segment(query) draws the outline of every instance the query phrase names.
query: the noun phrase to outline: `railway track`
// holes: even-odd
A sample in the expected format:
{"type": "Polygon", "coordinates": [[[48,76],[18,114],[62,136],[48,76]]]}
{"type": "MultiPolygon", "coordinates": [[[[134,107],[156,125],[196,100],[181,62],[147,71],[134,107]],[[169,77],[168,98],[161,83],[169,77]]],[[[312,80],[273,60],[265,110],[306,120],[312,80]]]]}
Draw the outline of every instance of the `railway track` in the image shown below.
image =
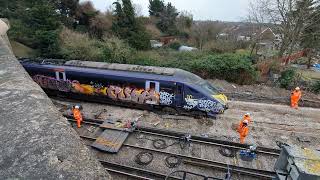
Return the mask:
{"type": "MultiPolygon", "coordinates": [[[[211,138],[204,137],[198,136],[192,136],[191,140],[190,141],[194,143],[197,143],[222,147],[235,149],[239,150],[248,148],[248,145],[227,141],[219,140],[211,138]]],[[[161,137],[165,138],[178,139],[185,135],[185,134],[180,132],[174,131],[169,131],[167,130],[148,127],[139,126],[138,129],[134,130],[134,132],[148,135],[152,135],[161,137]]],[[[280,154],[280,150],[278,149],[269,148],[265,147],[258,147],[257,152],[258,153],[265,154],[273,156],[277,156],[280,154]]],[[[83,123],[98,127],[105,121],[94,119],[86,118],[84,122],[83,123]]],[[[63,115],[70,121],[76,122],[75,121],[72,116],[67,115],[63,115]]]]}
{"type": "MultiPolygon", "coordinates": [[[[167,156],[173,156],[177,157],[181,159],[183,163],[191,166],[200,167],[208,169],[215,169],[220,171],[225,172],[230,168],[232,172],[242,176],[246,176],[255,178],[260,179],[272,179],[276,174],[272,171],[262,170],[232,165],[228,165],[227,163],[220,162],[197,157],[169,152],[153,148],[145,147],[126,143],[122,146],[140,151],[144,151],[152,153],[161,154],[167,156]]],[[[106,167],[118,167],[120,168],[111,169],[111,171],[117,173],[130,176],[132,168],[134,172],[141,172],[133,175],[138,177],[132,177],[137,179],[154,177],[162,179],[164,174],[159,174],[152,172],[143,172],[144,169],[136,170],[132,167],[122,167],[118,164],[113,166],[105,162],[101,161],[102,164],[107,164],[106,167]],[[143,174],[151,174],[151,176],[147,176],[143,174]]],[[[237,143],[221,141],[209,138],[200,137],[196,137],[196,136],[191,139],[192,143],[203,144],[213,146],[219,146],[227,148],[238,149],[245,149],[246,147],[237,143]]],[[[143,127],[133,133],[141,133],[147,136],[158,136],[156,137],[175,139],[181,138],[182,133],[171,131],[167,131],[158,129],[143,127]]],[[[258,153],[264,154],[275,157],[279,156],[279,150],[275,149],[265,148],[259,148],[258,153]]],[[[100,126],[103,121],[94,119],[86,119],[83,123],[88,125],[97,127],[100,126]]],[[[89,136],[79,133],[81,138],[91,142],[95,141],[98,136],[97,135],[89,136]]],[[[67,117],[69,121],[73,122],[75,121],[68,116],[67,117]]]]}
{"type": "MultiPolygon", "coordinates": [[[[112,173],[135,179],[150,180],[162,180],[166,178],[167,176],[168,175],[157,172],[152,171],[140,168],[133,167],[125,165],[120,164],[118,163],[114,163],[100,159],[99,160],[99,161],[109,173],[112,173]]],[[[177,177],[174,176],[169,179],[176,180],[181,180],[181,178],[177,177]]]]}

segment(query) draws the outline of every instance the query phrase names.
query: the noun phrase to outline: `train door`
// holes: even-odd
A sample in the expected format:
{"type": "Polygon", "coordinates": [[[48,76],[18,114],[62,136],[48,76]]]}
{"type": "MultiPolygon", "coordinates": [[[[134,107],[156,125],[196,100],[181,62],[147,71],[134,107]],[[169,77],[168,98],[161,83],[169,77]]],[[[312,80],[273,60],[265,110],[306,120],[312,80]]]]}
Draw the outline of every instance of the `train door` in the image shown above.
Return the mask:
{"type": "Polygon", "coordinates": [[[150,90],[151,89],[155,90],[155,92],[159,93],[160,91],[160,83],[156,81],[146,81],[145,88],[146,90],[150,90]]]}
{"type": "Polygon", "coordinates": [[[61,80],[66,81],[66,73],[63,71],[57,71],[55,72],[56,78],[56,80],[61,80]]]}
{"type": "Polygon", "coordinates": [[[147,104],[156,105],[160,104],[159,103],[159,100],[156,95],[160,93],[160,83],[156,81],[146,81],[145,88],[145,90],[149,91],[151,98],[146,101],[147,104]]]}
{"type": "Polygon", "coordinates": [[[176,83],[175,94],[175,105],[178,107],[182,107],[184,103],[183,104],[184,100],[184,97],[183,84],[179,83],[176,83]]]}

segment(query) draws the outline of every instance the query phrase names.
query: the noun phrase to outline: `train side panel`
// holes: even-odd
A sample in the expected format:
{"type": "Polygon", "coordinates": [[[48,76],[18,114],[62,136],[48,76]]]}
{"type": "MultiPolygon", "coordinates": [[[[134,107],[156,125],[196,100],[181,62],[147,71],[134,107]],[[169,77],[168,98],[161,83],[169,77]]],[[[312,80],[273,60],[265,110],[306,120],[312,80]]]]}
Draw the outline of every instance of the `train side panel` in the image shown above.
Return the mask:
{"type": "Polygon", "coordinates": [[[26,65],[24,66],[35,82],[36,82],[44,89],[48,91],[58,91],[67,95],[74,94],[85,95],[82,97],[89,100],[90,96],[93,99],[102,98],[108,101],[120,101],[134,103],[143,105],[147,105],[170,106],[174,107],[180,102],[175,101],[175,86],[173,82],[160,81],[149,79],[142,79],[131,77],[123,77],[90,73],[83,71],[68,70],[68,68],[62,69],[56,68],[47,68],[40,65],[26,65]]]}
{"type": "Polygon", "coordinates": [[[200,111],[210,116],[214,116],[224,109],[221,104],[209,95],[205,94],[192,85],[175,82],[153,79],[150,78],[146,75],[143,79],[130,76],[125,77],[99,73],[89,72],[82,68],[77,69],[75,68],[70,69],[66,66],[62,67],[57,66],[57,68],[34,64],[24,64],[25,68],[33,79],[36,82],[47,92],[52,92],[62,94],[70,98],[82,99],[107,103],[120,102],[125,105],[136,104],[151,107],[171,107],[181,111],[190,112],[200,111]]]}

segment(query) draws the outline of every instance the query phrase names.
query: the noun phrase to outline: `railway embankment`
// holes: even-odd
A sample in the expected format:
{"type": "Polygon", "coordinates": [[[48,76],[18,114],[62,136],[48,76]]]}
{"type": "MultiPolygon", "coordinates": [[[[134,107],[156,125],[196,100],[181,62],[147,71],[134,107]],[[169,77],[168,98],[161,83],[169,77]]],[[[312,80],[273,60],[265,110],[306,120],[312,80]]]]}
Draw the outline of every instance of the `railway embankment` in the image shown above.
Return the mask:
{"type": "Polygon", "coordinates": [[[3,179],[19,178],[17,179],[111,179],[109,175],[85,145],[81,141],[77,134],[70,126],[67,121],[58,111],[51,101],[38,85],[31,79],[14,56],[11,49],[5,32],[9,29],[7,23],[0,19],[0,151],[0,177],[3,179]]]}

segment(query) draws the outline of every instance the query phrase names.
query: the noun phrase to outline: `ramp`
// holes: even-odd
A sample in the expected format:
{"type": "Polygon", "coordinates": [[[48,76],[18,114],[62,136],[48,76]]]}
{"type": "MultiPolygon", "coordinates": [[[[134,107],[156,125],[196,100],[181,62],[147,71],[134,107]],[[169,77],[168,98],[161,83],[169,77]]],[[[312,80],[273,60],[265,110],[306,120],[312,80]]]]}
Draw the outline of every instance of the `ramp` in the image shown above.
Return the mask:
{"type": "Polygon", "coordinates": [[[122,131],[109,129],[106,129],[96,140],[91,146],[101,151],[107,152],[110,153],[117,153],[120,149],[122,146],[122,145],[127,138],[129,134],[129,132],[122,131]]]}

